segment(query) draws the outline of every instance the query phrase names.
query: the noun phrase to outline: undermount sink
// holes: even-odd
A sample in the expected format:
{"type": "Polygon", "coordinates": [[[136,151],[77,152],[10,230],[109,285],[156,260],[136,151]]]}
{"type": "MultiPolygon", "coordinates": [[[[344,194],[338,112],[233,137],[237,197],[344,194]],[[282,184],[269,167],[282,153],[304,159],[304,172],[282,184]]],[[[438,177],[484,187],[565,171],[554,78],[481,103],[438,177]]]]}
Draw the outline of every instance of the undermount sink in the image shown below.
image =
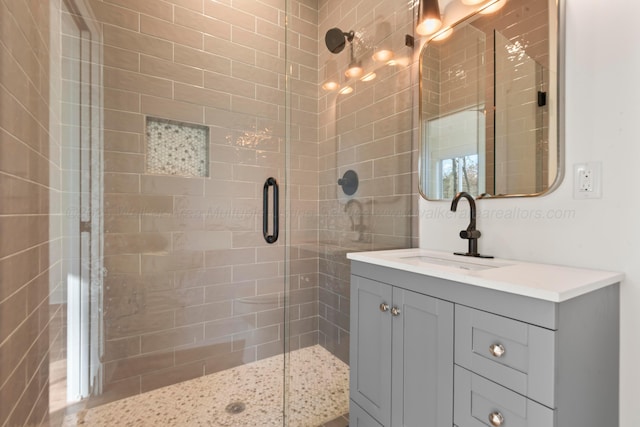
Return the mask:
{"type": "Polygon", "coordinates": [[[417,256],[400,257],[399,259],[410,261],[415,261],[421,263],[436,265],[474,271],[504,267],[509,264],[499,264],[494,261],[492,262],[486,262],[466,260],[448,258],[444,256],[438,257],[421,255],[417,256]]]}

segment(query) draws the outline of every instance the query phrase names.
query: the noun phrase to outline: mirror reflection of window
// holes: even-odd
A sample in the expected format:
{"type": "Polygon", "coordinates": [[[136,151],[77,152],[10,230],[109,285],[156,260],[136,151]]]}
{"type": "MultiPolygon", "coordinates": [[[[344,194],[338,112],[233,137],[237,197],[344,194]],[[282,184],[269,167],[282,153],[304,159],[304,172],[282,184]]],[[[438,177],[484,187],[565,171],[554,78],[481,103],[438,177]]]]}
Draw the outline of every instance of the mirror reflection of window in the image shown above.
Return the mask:
{"type": "Polygon", "coordinates": [[[441,191],[441,197],[447,199],[453,198],[459,192],[464,191],[473,194],[478,194],[479,175],[478,172],[478,154],[471,155],[442,160],[440,163],[440,176],[439,182],[441,191]]]}
{"type": "Polygon", "coordinates": [[[471,194],[480,194],[485,191],[484,155],[485,151],[485,107],[481,105],[431,120],[427,123],[426,136],[429,149],[429,156],[431,160],[428,167],[430,175],[431,194],[437,194],[438,198],[448,199],[454,196],[458,191],[465,191],[471,194]]]}

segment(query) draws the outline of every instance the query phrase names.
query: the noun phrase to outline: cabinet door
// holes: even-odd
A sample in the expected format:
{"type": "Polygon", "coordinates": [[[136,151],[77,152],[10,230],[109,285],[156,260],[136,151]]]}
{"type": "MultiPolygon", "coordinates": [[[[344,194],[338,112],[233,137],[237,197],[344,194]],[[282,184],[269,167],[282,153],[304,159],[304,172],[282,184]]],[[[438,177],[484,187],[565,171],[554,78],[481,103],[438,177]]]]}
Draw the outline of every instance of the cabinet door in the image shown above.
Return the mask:
{"type": "Polygon", "coordinates": [[[349,421],[349,427],[384,427],[374,419],[361,408],[351,400],[350,402],[349,421]]]}
{"type": "Polygon", "coordinates": [[[356,276],[351,276],[351,303],[350,326],[351,330],[350,351],[350,397],[363,409],[385,426],[390,426],[391,414],[391,318],[389,310],[392,303],[392,289],[390,285],[356,276]],[[381,304],[389,305],[386,309],[381,304]]]}
{"type": "Polygon", "coordinates": [[[397,288],[393,288],[393,307],[399,309],[399,313],[393,317],[392,416],[392,426],[397,427],[433,427],[452,426],[453,419],[453,303],[397,288]]]}

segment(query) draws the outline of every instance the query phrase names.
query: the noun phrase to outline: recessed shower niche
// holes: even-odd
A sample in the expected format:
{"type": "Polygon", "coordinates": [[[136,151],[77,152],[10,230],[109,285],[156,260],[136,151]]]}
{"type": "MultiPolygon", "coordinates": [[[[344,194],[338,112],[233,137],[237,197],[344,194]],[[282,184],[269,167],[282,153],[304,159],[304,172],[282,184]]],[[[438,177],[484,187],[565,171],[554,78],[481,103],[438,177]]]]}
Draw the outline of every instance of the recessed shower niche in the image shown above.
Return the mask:
{"type": "Polygon", "coordinates": [[[146,173],[188,177],[209,177],[208,165],[209,161],[209,128],[205,126],[151,117],[146,117],[146,169],[146,173]]]}

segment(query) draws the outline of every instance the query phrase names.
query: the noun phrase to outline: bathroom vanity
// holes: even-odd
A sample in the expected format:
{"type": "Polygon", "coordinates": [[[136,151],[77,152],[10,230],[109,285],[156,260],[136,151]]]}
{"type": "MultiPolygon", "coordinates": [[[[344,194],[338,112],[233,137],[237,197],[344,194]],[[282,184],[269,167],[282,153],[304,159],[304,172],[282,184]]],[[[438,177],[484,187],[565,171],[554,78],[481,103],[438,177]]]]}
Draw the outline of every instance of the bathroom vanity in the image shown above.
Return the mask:
{"type": "Polygon", "coordinates": [[[574,427],[618,426],[619,341],[619,285],[623,274],[496,259],[477,259],[421,249],[349,253],[351,262],[350,426],[463,427],[487,426],[574,427]]]}

